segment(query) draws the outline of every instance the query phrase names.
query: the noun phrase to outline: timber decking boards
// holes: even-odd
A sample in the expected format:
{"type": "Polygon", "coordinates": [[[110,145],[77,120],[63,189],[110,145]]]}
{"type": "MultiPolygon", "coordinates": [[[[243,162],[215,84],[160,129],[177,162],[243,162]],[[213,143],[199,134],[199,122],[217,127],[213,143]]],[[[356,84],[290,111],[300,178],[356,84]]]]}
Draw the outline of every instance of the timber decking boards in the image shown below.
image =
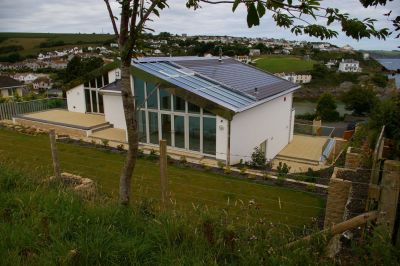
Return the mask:
{"type": "Polygon", "coordinates": [[[55,123],[81,127],[82,128],[92,128],[106,123],[104,115],[89,114],[74,112],[70,112],[66,110],[53,109],[53,110],[44,111],[40,112],[26,114],[21,116],[22,119],[25,118],[29,119],[30,118],[38,120],[49,123],[55,123]]]}

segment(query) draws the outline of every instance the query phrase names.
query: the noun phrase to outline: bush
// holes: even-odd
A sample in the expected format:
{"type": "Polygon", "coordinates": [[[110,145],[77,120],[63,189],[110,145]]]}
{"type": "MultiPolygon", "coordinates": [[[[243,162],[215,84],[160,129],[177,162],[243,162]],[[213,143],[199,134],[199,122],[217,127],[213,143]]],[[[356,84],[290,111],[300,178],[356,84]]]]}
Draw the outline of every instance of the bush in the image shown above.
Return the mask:
{"type": "Polygon", "coordinates": [[[265,154],[259,147],[255,147],[257,148],[254,148],[254,151],[251,156],[251,163],[250,161],[251,166],[255,167],[256,168],[265,168],[266,161],[265,154]]]}
{"type": "Polygon", "coordinates": [[[340,116],[337,110],[337,105],[334,97],[332,94],[325,92],[320,97],[317,103],[316,111],[316,115],[320,117],[323,121],[335,121],[339,120],[340,116]]]}
{"type": "Polygon", "coordinates": [[[184,165],[187,164],[187,160],[186,156],[181,156],[179,162],[184,165]]]}
{"type": "Polygon", "coordinates": [[[278,177],[286,177],[289,172],[291,168],[292,167],[290,167],[285,163],[279,162],[278,167],[277,165],[278,177]]]}
{"type": "Polygon", "coordinates": [[[225,165],[225,163],[221,161],[218,161],[217,164],[220,169],[224,169],[225,165]]]}
{"type": "Polygon", "coordinates": [[[109,145],[109,140],[105,139],[102,139],[101,141],[104,147],[108,147],[109,145]]]}

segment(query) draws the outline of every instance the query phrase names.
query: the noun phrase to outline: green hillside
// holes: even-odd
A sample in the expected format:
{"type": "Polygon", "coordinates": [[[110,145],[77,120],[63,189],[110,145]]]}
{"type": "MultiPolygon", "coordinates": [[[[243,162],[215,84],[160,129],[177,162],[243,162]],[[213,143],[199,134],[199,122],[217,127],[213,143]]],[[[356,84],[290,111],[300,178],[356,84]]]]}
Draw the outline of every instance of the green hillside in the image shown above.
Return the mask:
{"type": "Polygon", "coordinates": [[[4,56],[11,53],[18,53],[23,56],[35,56],[40,52],[58,49],[67,48],[78,45],[100,45],[111,42],[114,37],[109,34],[91,34],[69,33],[24,33],[2,32],[0,35],[0,55],[4,56]]]}
{"type": "Polygon", "coordinates": [[[305,71],[312,70],[315,61],[311,60],[305,60],[299,57],[293,56],[288,56],[273,55],[269,56],[265,56],[255,59],[256,66],[266,71],[274,73],[287,72],[301,72],[305,71]]]}

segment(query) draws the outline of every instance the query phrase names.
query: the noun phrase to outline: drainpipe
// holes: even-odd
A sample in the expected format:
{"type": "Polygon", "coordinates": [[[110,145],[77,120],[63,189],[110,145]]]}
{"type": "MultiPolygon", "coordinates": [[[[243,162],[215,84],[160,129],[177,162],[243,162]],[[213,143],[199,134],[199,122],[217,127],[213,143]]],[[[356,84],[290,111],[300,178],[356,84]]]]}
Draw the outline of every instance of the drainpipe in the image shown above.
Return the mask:
{"type": "Polygon", "coordinates": [[[228,120],[228,130],[227,151],[226,165],[229,166],[230,166],[230,152],[231,140],[230,142],[231,136],[231,120],[228,120]]]}

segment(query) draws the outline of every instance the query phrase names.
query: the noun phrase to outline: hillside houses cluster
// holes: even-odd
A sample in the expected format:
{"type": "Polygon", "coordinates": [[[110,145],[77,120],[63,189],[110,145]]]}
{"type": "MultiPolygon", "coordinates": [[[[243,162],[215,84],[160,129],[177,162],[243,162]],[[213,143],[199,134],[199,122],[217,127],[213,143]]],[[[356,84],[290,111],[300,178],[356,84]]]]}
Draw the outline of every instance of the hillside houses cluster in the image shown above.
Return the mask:
{"type": "Polygon", "coordinates": [[[312,75],[308,74],[298,74],[291,72],[293,73],[286,73],[282,72],[284,73],[275,73],[275,75],[296,84],[303,84],[310,83],[312,78],[312,75]]]}
{"type": "Polygon", "coordinates": [[[0,70],[11,70],[16,71],[28,69],[35,71],[41,69],[49,68],[56,69],[63,69],[67,67],[68,62],[66,59],[60,58],[56,58],[58,59],[43,60],[33,59],[27,59],[23,61],[19,62],[12,63],[6,62],[0,62],[0,70]]]}

